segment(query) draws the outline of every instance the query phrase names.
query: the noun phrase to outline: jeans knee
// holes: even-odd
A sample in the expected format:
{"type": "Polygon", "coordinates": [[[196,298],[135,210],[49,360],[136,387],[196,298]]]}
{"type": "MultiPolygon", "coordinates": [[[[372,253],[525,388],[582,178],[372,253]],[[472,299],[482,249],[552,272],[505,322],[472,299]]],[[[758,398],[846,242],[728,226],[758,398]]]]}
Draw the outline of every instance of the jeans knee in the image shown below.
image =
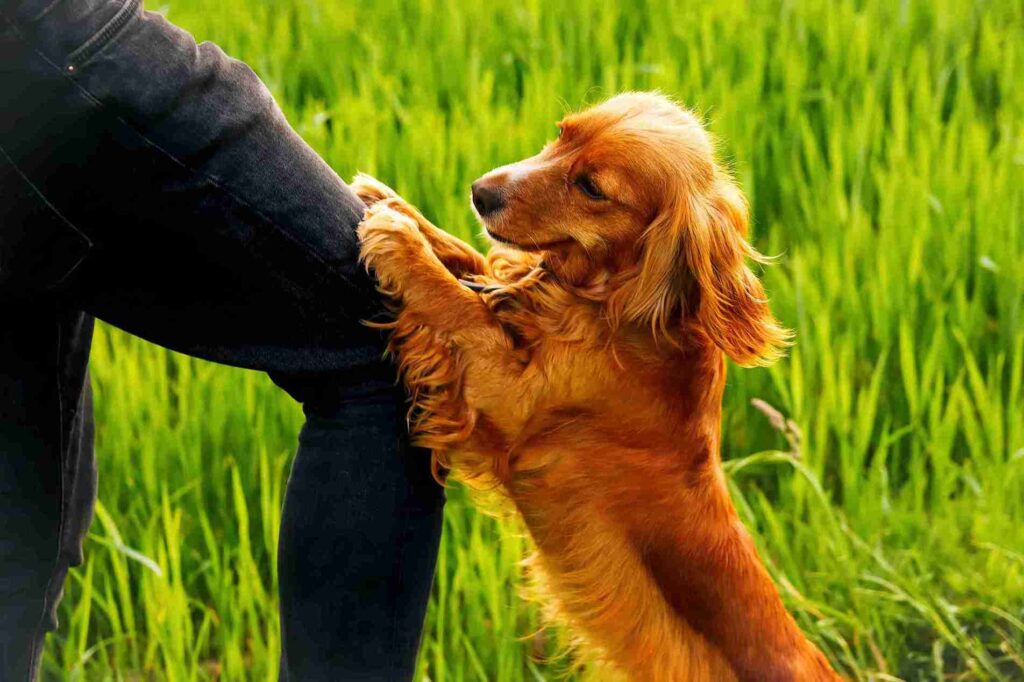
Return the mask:
{"type": "Polygon", "coordinates": [[[402,506],[411,512],[435,514],[445,502],[444,488],[433,478],[430,452],[411,444],[407,420],[407,395],[392,364],[382,361],[374,364],[344,371],[295,374],[271,374],[272,379],[302,404],[307,420],[300,437],[300,458],[310,463],[319,456],[336,463],[348,462],[365,481],[379,475],[398,487],[402,506]],[[357,467],[355,459],[369,457],[368,461],[357,467]]]}
{"type": "Polygon", "coordinates": [[[386,403],[404,404],[406,394],[397,379],[396,371],[392,363],[382,360],[374,363],[343,370],[289,373],[275,372],[270,373],[271,379],[294,399],[300,403],[307,418],[330,420],[343,418],[356,406],[361,404],[386,403]]]}

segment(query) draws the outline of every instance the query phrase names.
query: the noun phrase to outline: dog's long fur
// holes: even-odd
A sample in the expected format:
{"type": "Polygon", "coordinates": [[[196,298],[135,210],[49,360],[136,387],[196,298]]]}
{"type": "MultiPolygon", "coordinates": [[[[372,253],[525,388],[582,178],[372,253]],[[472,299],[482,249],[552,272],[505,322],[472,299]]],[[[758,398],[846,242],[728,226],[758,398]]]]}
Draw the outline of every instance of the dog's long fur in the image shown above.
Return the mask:
{"type": "Polygon", "coordinates": [[[747,210],[743,195],[715,161],[710,139],[696,117],[660,95],[630,92],[562,121],[560,137],[535,157],[492,171],[474,185],[499,195],[504,206],[481,217],[496,245],[486,259],[432,224],[382,184],[362,175],[352,184],[369,208],[360,232],[363,259],[397,306],[390,341],[413,399],[411,426],[418,442],[433,451],[436,468],[480,488],[498,487],[514,502],[538,548],[543,579],[558,608],[593,650],[633,680],[831,680],[839,678],[787,613],[730,501],[719,462],[719,434],[727,355],[742,366],[771,362],[786,344],[789,335],[772,317],[761,285],[746,263],[760,258],[746,240],[747,210]],[[466,288],[460,277],[485,286],[482,293],[466,288]]]}

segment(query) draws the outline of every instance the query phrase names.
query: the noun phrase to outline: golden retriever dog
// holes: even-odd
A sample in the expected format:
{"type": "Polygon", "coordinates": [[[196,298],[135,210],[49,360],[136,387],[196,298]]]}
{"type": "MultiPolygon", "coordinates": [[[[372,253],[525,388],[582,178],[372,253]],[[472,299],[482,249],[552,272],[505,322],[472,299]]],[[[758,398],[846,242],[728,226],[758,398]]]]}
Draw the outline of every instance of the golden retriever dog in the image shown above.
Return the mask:
{"type": "Polygon", "coordinates": [[[605,664],[636,681],[840,680],[786,610],[732,504],[720,464],[720,421],[727,357],[746,367],[778,358],[789,337],[770,312],[763,288],[747,262],[763,260],[746,240],[748,213],[745,199],[727,172],[716,163],[711,139],[695,116],[659,94],[627,93],[560,121],[558,138],[531,158],[493,170],[472,184],[472,202],[494,246],[486,258],[426,220],[419,212],[373,178],[358,176],[352,185],[369,208],[359,230],[363,259],[395,306],[389,341],[412,399],[410,426],[417,442],[432,450],[436,469],[479,488],[497,488],[515,505],[538,550],[536,566],[558,613],[605,664]]]}

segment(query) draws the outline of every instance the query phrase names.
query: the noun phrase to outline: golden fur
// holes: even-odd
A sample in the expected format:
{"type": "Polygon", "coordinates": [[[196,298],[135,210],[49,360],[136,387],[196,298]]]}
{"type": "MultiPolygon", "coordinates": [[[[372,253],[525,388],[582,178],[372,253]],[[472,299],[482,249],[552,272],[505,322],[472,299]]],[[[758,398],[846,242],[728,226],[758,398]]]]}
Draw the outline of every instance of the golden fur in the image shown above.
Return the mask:
{"type": "Polygon", "coordinates": [[[657,94],[628,93],[561,121],[559,138],[532,158],[491,171],[473,186],[499,194],[504,206],[481,219],[496,244],[486,259],[432,224],[385,186],[363,175],[353,185],[369,209],[359,230],[363,259],[396,304],[390,342],[412,397],[411,426],[417,442],[433,450],[435,467],[479,488],[497,487],[514,503],[538,548],[538,565],[554,604],[595,654],[633,680],[839,680],[786,611],[729,499],[719,460],[719,431],[727,356],[743,366],[771,362],[786,344],[789,335],[772,317],[761,284],[746,263],[761,258],[746,240],[747,210],[743,195],[715,161],[709,136],[693,115],[657,94]],[[459,278],[485,286],[483,293],[468,289],[459,278]]]}

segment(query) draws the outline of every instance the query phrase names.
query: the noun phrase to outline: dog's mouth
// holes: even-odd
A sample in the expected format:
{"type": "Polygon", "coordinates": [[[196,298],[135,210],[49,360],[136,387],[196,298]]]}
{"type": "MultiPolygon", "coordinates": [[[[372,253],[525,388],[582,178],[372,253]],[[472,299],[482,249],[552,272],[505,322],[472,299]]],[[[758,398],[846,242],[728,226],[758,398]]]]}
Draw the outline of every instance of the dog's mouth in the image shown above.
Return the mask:
{"type": "Polygon", "coordinates": [[[570,243],[572,240],[568,238],[545,241],[530,240],[529,242],[524,242],[513,239],[500,234],[489,227],[485,226],[485,231],[489,237],[496,241],[516,248],[523,251],[546,251],[570,243]]]}

